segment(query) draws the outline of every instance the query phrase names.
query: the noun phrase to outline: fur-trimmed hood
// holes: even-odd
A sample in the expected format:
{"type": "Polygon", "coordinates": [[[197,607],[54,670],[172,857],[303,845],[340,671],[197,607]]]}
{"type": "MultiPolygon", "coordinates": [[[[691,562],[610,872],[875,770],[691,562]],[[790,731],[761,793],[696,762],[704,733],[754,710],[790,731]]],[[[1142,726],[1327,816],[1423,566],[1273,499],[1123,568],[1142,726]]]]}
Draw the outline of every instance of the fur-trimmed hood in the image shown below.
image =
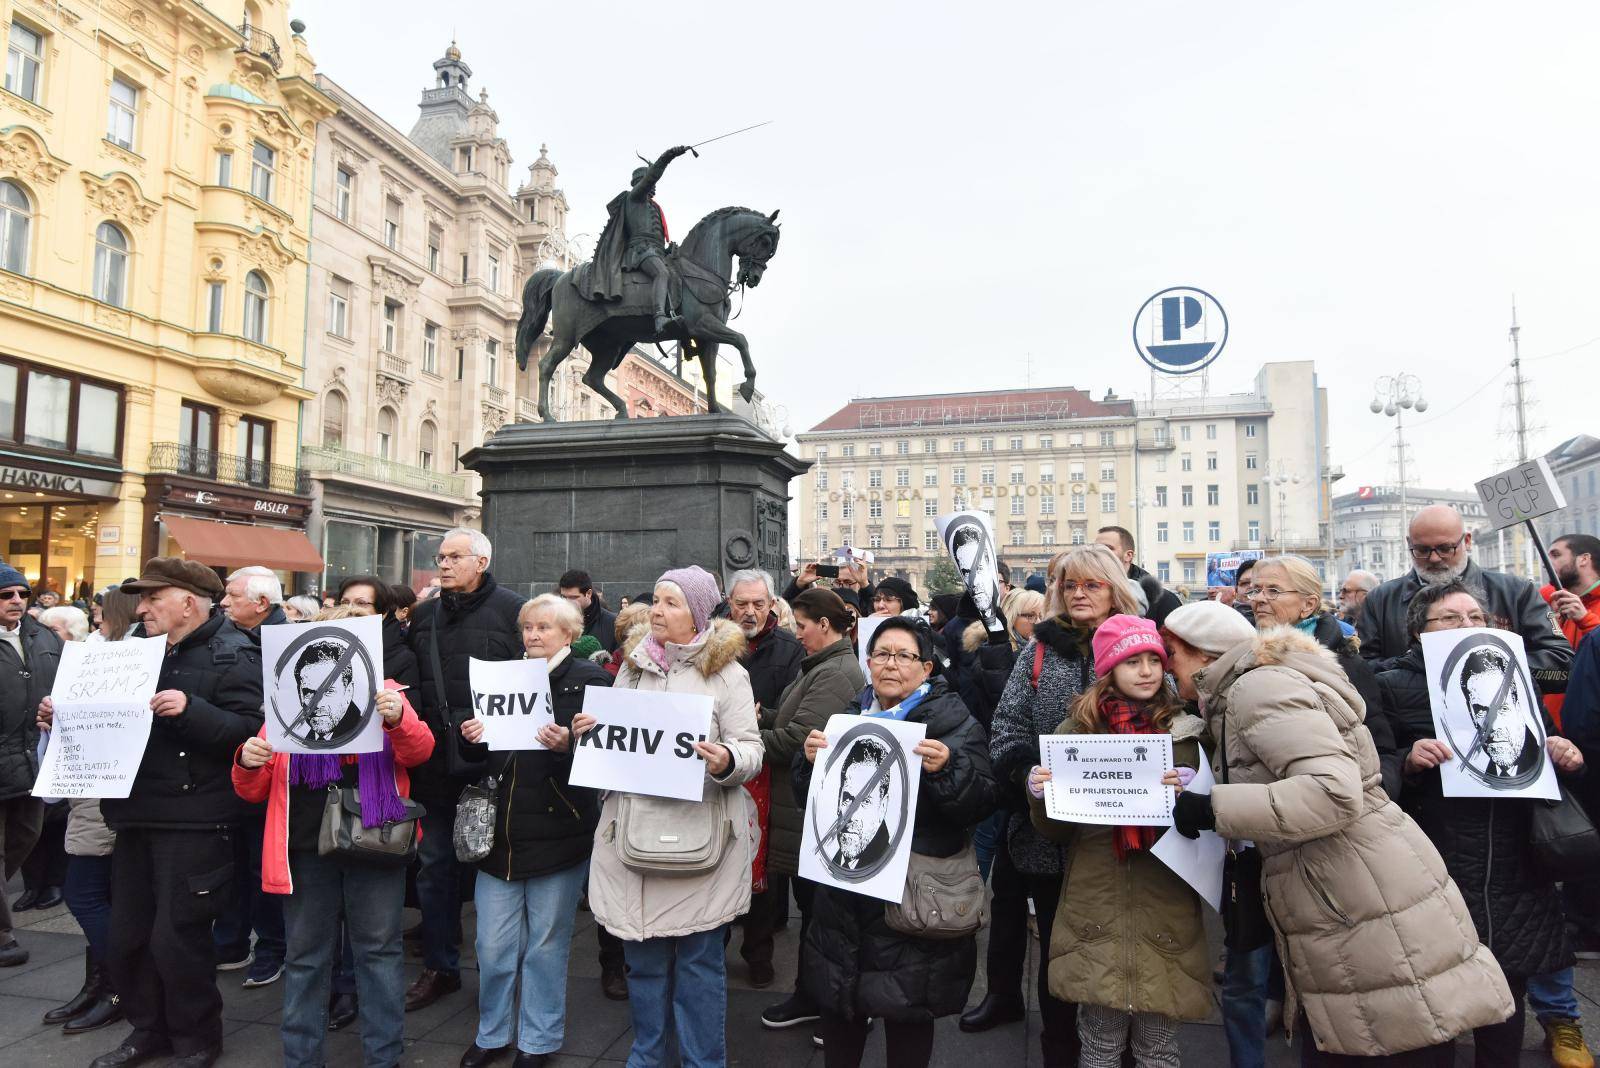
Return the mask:
{"type": "Polygon", "coordinates": [[[1320,683],[1334,690],[1354,709],[1364,709],[1363,700],[1340,666],[1334,653],[1309,635],[1291,626],[1276,626],[1263,631],[1250,641],[1241,643],[1226,652],[1196,676],[1196,687],[1202,699],[1202,707],[1209,705],[1241,676],[1255,668],[1270,667],[1288,668],[1305,676],[1313,683],[1320,683]]]}
{"type": "MultiPolygon", "coordinates": [[[[670,657],[687,660],[695,665],[703,677],[709,678],[717,674],[730,663],[737,661],[745,652],[747,640],[738,626],[728,619],[713,620],[709,630],[696,641],[685,645],[667,643],[666,647],[670,657]]],[[[642,648],[644,640],[650,633],[649,622],[645,621],[629,630],[622,648],[625,662],[634,666],[638,670],[661,675],[661,670],[642,648]]]]}

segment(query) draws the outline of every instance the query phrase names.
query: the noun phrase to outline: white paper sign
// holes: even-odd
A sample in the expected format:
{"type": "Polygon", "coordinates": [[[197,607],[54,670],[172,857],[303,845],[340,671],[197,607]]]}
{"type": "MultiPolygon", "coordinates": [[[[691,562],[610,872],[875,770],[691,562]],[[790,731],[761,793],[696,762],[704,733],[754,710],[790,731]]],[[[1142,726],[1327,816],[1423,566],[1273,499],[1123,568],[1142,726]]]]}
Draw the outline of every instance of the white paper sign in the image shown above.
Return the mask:
{"type": "Polygon", "coordinates": [[[703,799],[706,768],[693,743],[707,739],[714,705],[712,696],[637,690],[620,687],[590,687],[585,690],[583,712],[595,718],[597,724],[578,738],[569,779],[572,785],[696,801],[703,799]]]}
{"type": "Polygon", "coordinates": [[[151,728],[153,714],[150,709],[165,649],[165,638],[157,637],[103,643],[65,642],[52,691],[53,725],[33,792],[34,796],[58,798],[126,798],[139,768],[151,728]]]}
{"type": "Polygon", "coordinates": [[[382,750],[382,718],[377,714],[375,695],[383,680],[382,619],[376,615],[328,621],[261,626],[267,740],[278,753],[355,754],[382,750]]]}
{"type": "Polygon", "coordinates": [[[484,724],[482,740],[490,750],[544,750],[548,748],[538,740],[538,731],[542,726],[555,723],[550,703],[548,665],[545,659],[502,661],[484,661],[473,657],[469,662],[469,676],[475,718],[484,724]]]}
{"type": "Polygon", "coordinates": [[[871,640],[877,629],[889,616],[865,616],[858,619],[857,626],[858,659],[864,678],[870,683],[872,677],[869,662],[869,653],[871,645],[871,640]]]}
{"type": "MultiPolygon", "coordinates": [[[[1151,849],[1152,854],[1192,887],[1215,911],[1221,912],[1226,841],[1213,831],[1201,830],[1197,838],[1191,840],[1170,827],[1156,842],[1151,849]]],[[[1202,747],[1199,765],[1195,775],[1186,789],[1197,794],[1211,795],[1215,780],[1208,759],[1202,747]]]]}
{"type": "Polygon", "coordinates": [[[1506,471],[1477,482],[1476,487],[1494,529],[1498,529],[1565,509],[1566,500],[1545,458],[1537,457],[1506,471]]]}
{"type": "Polygon", "coordinates": [[[1421,634],[1421,640],[1436,737],[1450,749],[1453,757],[1439,766],[1444,797],[1533,797],[1556,800],[1560,790],[1547,752],[1540,693],[1529,674],[1522,637],[1512,632],[1480,628],[1464,628],[1421,634]]]}
{"type": "Polygon", "coordinates": [[[806,802],[798,875],[826,885],[895,903],[902,901],[921,777],[921,758],[911,751],[926,737],[926,724],[863,716],[833,715],[825,726],[829,745],[818,753],[806,802]]]}
{"type": "Polygon", "coordinates": [[[1056,734],[1039,736],[1043,766],[1053,774],[1046,786],[1046,807],[1050,818],[1068,822],[1108,825],[1171,825],[1174,789],[1161,783],[1162,775],[1172,767],[1171,735],[1163,734],[1056,734]]]}

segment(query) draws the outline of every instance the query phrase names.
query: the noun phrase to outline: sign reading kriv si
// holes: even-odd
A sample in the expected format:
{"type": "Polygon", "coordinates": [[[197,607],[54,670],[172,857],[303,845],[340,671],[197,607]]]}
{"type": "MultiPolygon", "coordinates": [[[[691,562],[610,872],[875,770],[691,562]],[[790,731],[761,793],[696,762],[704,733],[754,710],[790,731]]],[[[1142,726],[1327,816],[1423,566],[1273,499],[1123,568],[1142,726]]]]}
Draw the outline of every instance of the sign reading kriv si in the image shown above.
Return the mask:
{"type": "Polygon", "coordinates": [[[1043,766],[1053,773],[1045,794],[1047,812],[1052,819],[1076,823],[1130,825],[1170,825],[1174,791],[1160,782],[1163,774],[1173,766],[1170,734],[1133,734],[1099,735],[1041,735],[1040,744],[1043,766]]]}
{"type": "Polygon", "coordinates": [[[642,691],[618,687],[591,687],[585,690],[583,710],[597,722],[577,740],[569,781],[574,785],[687,800],[702,800],[706,765],[693,746],[709,734],[714,701],[711,696],[642,691]]]}
{"type": "Polygon", "coordinates": [[[1498,529],[1564,509],[1567,504],[1545,458],[1539,457],[1476,483],[1476,488],[1484,504],[1493,529],[1498,529]]]}
{"type": "Polygon", "coordinates": [[[469,677],[475,718],[483,724],[482,742],[491,750],[543,750],[548,748],[538,740],[538,729],[554,722],[549,700],[548,664],[544,659],[519,660],[494,662],[470,658],[469,677]]]}

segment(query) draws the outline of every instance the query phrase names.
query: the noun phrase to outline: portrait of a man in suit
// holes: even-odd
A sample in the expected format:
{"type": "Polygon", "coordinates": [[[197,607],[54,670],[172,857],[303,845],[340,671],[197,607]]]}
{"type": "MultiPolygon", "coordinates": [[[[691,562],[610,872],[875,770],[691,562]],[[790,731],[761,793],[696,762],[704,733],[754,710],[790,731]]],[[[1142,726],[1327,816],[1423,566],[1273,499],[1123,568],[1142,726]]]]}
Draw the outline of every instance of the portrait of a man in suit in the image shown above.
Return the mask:
{"type": "Polygon", "coordinates": [[[1537,770],[1543,751],[1542,743],[1531,719],[1533,696],[1524,693],[1515,660],[1499,648],[1485,644],[1468,652],[1462,663],[1460,686],[1472,721],[1482,739],[1479,753],[1470,755],[1467,762],[1488,785],[1509,789],[1519,785],[1527,773],[1537,770]]]}
{"type": "Polygon", "coordinates": [[[844,758],[836,810],[843,823],[837,834],[837,847],[831,860],[840,871],[860,872],[873,870],[887,859],[890,851],[890,831],[886,822],[892,767],[886,746],[879,739],[868,736],[855,739],[844,758]]]}
{"type": "Polygon", "coordinates": [[[359,731],[363,724],[363,713],[355,700],[354,667],[350,652],[350,643],[329,638],[311,642],[301,652],[294,665],[295,691],[299,698],[301,717],[298,726],[291,731],[309,746],[323,747],[339,745],[359,731]]]}

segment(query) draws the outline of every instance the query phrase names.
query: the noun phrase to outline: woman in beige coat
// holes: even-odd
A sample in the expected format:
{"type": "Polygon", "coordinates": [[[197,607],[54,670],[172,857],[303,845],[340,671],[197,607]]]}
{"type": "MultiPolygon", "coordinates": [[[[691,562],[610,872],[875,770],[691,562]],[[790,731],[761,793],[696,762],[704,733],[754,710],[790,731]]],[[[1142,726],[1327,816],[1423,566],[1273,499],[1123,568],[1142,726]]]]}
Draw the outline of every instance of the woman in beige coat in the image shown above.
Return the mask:
{"type": "Polygon", "coordinates": [[[1465,904],[1431,841],[1384,793],[1375,746],[1363,724],[1364,704],[1329,651],[1293,628],[1274,628],[1220,650],[1213,614],[1233,611],[1214,601],[1183,606],[1168,617],[1170,665],[1183,697],[1197,699],[1215,744],[1212,760],[1218,782],[1211,796],[1182,792],[1173,815],[1180,834],[1211,828],[1229,839],[1253,841],[1263,854],[1262,893],[1286,977],[1285,1021],[1307,1024],[1315,1046],[1303,1045],[1304,1064],[1325,1063],[1321,1056],[1379,1057],[1423,1051],[1385,1061],[1390,1064],[1435,1063],[1432,1048],[1480,1026],[1505,1020],[1514,1011],[1505,977],[1486,947],[1481,945],[1465,904]]]}
{"type": "MultiPolygon", "coordinates": [[[[694,748],[707,767],[703,796],[697,803],[612,792],[603,801],[589,876],[589,903],[598,922],[624,942],[634,1041],[629,1064],[665,1064],[668,1038],[675,1028],[679,1057],[686,1066],[726,1064],[725,1016],[727,1000],[722,927],[749,909],[752,865],[759,837],[754,804],[741,784],[759,774],[764,756],[749,679],[738,659],[746,643],[737,625],[709,618],[720,598],[713,576],[696,566],[666,572],[656,585],[648,625],[629,634],[616,687],[647,691],[710,695],[714,702],[709,731],[694,748]],[[625,806],[633,816],[669,822],[690,834],[719,802],[727,819],[712,832],[726,837],[720,859],[711,869],[693,874],[665,874],[630,865],[622,859],[617,840],[625,806]]],[[[593,718],[581,713],[573,719],[573,732],[581,735],[594,725],[593,718]]]]}

